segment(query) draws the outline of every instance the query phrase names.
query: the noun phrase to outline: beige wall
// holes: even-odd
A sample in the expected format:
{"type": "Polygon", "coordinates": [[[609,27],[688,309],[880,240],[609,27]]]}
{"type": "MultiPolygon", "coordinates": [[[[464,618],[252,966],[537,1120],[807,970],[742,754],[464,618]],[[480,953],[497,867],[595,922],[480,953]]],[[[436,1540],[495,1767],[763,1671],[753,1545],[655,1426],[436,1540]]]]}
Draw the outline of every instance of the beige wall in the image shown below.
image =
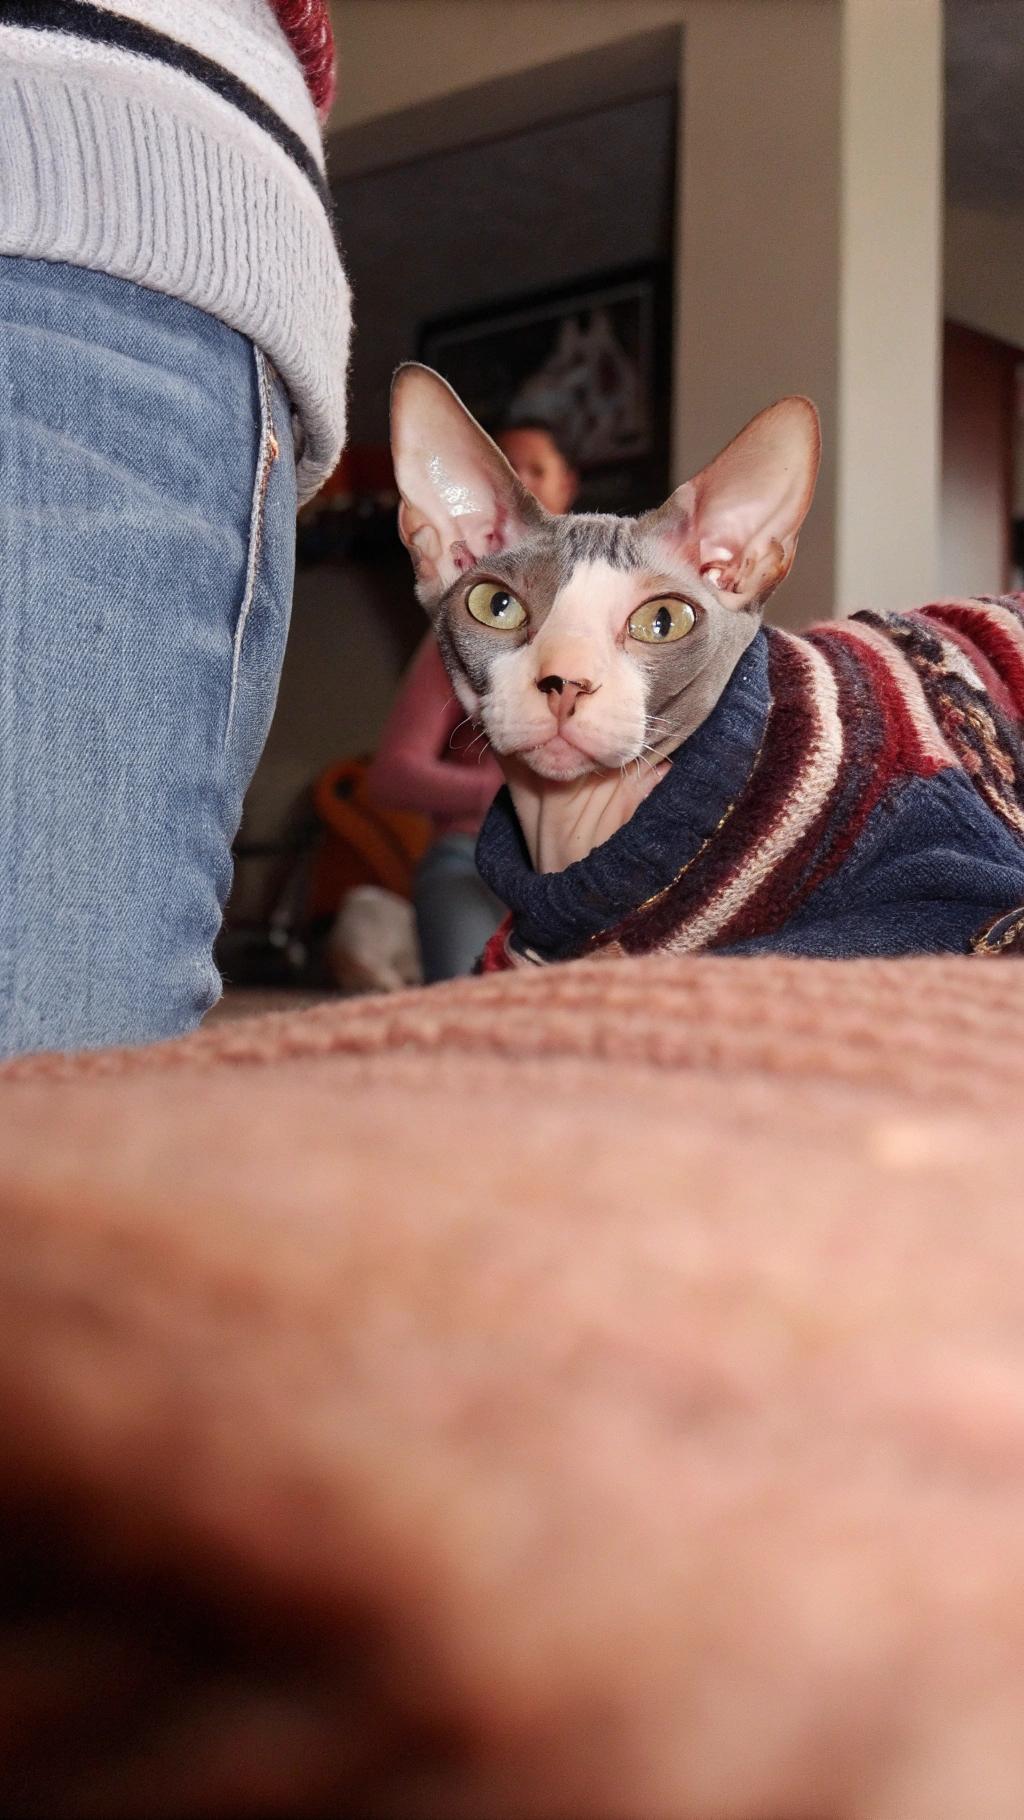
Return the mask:
{"type": "Polygon", "coordinates": [[[828,3],[762,4],[712,4],[689,8],[682,50],[676,359],[675,444],[677,479],[689,476],[762,407],[787,391],[809,394],[822,414],[824,458],[818,496],[803,535],[795,569],[775,603],[774,617],[799,623],[832,610],[836,543],[835,480],[837,413],[839,7],[828,3]]]}
{"type": "Polygon", "coordinates": [[[845,0],[842,38],[842,199],[841,214],[836,606],[841,613],[862,607],[897,608],[930,598],[938,583],[941,440],[942,17],[938,0],[845,0]]]}
{"type": "MultiPolygon", "coordinates": [[[[400,111],[586,50],[678,22],[692,8],[683,0],[332,0],[331,8],[338,49],[339,88],[328,131],[400,111]]],[[[464,140],[480,136],[486,125],[469,112],[462,121],[464,140]]]]}

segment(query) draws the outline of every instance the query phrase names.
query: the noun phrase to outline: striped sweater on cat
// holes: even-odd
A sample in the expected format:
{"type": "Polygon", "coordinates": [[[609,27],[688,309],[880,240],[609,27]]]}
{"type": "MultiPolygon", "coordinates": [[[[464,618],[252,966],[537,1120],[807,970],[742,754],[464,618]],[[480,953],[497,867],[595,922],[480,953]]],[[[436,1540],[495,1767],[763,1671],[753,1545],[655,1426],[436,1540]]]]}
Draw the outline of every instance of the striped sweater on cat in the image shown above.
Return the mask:
{"type": "Polygon", "coordinates": [[[667,776],[612,838],[560,873],[532,869],[507,790],[500,793],[481,834],[477,859],[483,876],[512,912],[482,957],[483,971],[598,954],[716,951],[841,957],[939,952],[1003,952],[1024,940],[1024,595],[938,603],[903,615],[864,613],[798,635],[765,627],[747,649],[713,712],[676,753],[667,776]]]}

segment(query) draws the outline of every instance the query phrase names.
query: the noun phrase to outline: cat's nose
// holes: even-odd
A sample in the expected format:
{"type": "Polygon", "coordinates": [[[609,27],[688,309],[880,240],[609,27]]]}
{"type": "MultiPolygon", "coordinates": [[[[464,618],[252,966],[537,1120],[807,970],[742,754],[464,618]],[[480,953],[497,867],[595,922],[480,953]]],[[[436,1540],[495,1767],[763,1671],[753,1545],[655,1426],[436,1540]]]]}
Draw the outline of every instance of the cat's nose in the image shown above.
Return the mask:
{"type": "Polygon", "coordinates": [[[592,692],[592,685],[587,679],[570,679],[554,674],[550,674],[537,680],[537,688],[547,696],[549,706],[560,727],[573,716],[579,696],[592,692]]]}

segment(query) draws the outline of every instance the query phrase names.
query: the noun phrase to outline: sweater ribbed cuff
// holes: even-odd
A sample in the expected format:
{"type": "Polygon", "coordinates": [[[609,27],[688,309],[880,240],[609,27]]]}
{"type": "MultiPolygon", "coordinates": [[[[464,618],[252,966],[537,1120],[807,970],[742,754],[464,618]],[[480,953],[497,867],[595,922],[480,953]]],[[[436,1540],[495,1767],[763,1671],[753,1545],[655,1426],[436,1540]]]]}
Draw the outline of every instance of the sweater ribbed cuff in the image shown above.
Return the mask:
{"type": "Polygon", "coordinates": [[[0,39],[0,252],[67,262],[119,276],[197,306],[247,336],[272,360],[287,387],[305,434],[299,467],[300,498],[309,497],[336,462],[343,440],[350,309],[348,288],[322,201],[308,178],[280,146],[228,101],[179,70],[154,68],[142,58],[120,54],[68,53],[67,43],[51,34],[3,28],[0,39]]]}

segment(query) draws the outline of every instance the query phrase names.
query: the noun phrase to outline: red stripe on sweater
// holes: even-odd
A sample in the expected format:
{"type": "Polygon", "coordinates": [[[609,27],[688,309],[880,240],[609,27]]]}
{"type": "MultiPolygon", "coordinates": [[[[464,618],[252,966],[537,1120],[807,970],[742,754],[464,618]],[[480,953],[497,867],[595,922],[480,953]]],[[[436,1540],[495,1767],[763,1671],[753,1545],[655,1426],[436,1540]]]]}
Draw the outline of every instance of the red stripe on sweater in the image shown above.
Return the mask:
{"type": "MultiPolygon", "coordinates": [[[[853,633],[849,633],[841,620],[815,634],[815,641],[826,654],[831,640],[839,641],[856,659],[866,672],[870,706],[876,705],[884,715],[887,728],[885,746],[888,756],[888,782],[898,772],[928,777],[948,767],[949,759],[941,760],[924,748],[897,676],[883,654],[853,633]]],[[[893,658],[897,665],[905,661],[893,645],[893,658]]],[[[932,711],[922,695],[922,710],[930,716],[932,711]]],[[[919,686],[907,665],[908,683],[919,686]]]]}
{"type": "Polygon", "coordinates": [[[974,606],[952,603],[937,603],[920,609],[916,615],[936,625],[940,632],[965,653],[977,671],[980,680],[995,703],[1012,721],[1019,722],[1024,716],[1024,659],[1010,632],[1004,631],[974,606]]]}
{"type": "Polygon", "coordinates": [[[329,111],[335,95],[335,51],[333,33],[326,0],[271,0],[271,4],[301,66],[311,95],[319,114],[323,117],[329,111]]]}
{"type": "Polygon", "coordinates": [[[781,928],[822,882],[838,870],[862,832],[871,813],[898,773],[918,766],[916,740],[908,761],[906,718],[893,679],[879,655],[843,639],[843,650],[856,666],[833,654],[835,633],[831,627],[827,632],[809,634],[809,639],[830,664],[837,686],[837,705],[847,747],[843,771],[820,810],[786,858],[715,939],[712,947],[725,947],[781,928]],[[856,766],[863,772],[863,781],[845,820],[836,824],[850,770],[856,766]],[[835,823],[835,837],[830,845],[826,836],[835,823]]]}
{"type": "Polygon", "coordinates": [[[484,974],[511,970],[514,964],[508,953],[507,942],[514,928],[514,916],[507,915],[487,943],[477,964],[477,973],[484,974]]]}
{"type": "Polygon", "coordinates": [[[841,715],[845,728],[854,728],[860,703],[852,699],[850,687],[829,648],[834,640],[861,667],[870,706],[878,712],[881,722],[879,743],[871,764],[867,786],[833,845],[807,880],[799,899],[804,902],[818,885],[842,866],[864,829],[873,810],[899,773],[931,774],[937,767],[923,754],[891,670],[879,654],[853,638],[843,637],[841,628],[835,628],[816,641],[836,673],[841,715]]]}

